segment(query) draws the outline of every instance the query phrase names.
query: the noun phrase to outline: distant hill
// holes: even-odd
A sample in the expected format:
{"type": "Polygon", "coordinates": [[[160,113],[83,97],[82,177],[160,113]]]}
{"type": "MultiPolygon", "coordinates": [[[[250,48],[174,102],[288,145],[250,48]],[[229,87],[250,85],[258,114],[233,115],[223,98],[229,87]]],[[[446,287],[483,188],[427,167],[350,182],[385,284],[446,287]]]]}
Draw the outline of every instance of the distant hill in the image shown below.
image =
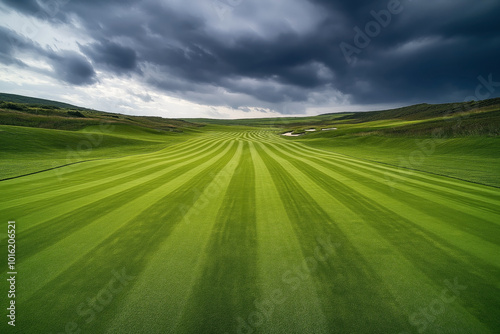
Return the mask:
{"type": "Polygon", "coordinates": [[[69,104],[61,102],[25,96],[12,94],[0,93],[0,101],[28,104],[44,106],[52,106],[62,108],[80,110],[78,109],[87,110],[91,110],[87,108],[84,108],[69,104]]]}
{"type": "Polygon", "coordinates": [[[268,128],[279,128],[303,133],[308,127],[321,128],[337,127],[343,124],[340,129],[333,134],[325,134],[325,136],[338,136],[345,133],[357,132],[361,133],[377,131],[386,135],[428,135],[434,129],[438,127],[456,135],[491,135],[496,136],[500,127],[500,98],[469,102],[438,104],[419,104],[395,109],[361,112],[328,113],[316,116],[243,119],[232,119],[228,120],[196,118],[170,119],[160,117],[138,116],[132,116],[89,109],[60,102],[17,95],[0,93],[0,124],[66,130],[77,130],[103,122],[126,124],[159,131],[180,132],[187,128],[200,127],[206,125],[245,126],[268,128]],[[370,122],[391,121],[387,127],[382,128],[370,122]],[[457,122],[450,122],[447,118],[460,117],[459,127],[457,122]],[[397,126],[393,121],[399,121],[397,126]],[[353,126],[357,124],[366,126],[353,126]]]}
{"type": "Polygon", "coordinates": [[[133,116],[107,112],[104,112],[55,101],[11,94],[0,93],[0,124],[5,125],[10,125],[65,130],[79,130],[89,126],[97,125],[101,123],[113,123],[126,124],[161,131],[168,131],[181,132],[183,128],[189,128],[203,126],[183,120],[149,116],[133,116]]]}
{"type": "MultiPolygon", "coordinates": [[[[500,106],[500,97],[486,100],[456,103],[434,104],[428,104],[424,103],[400,108],[386,110],[350,113],[341,118],[347,121],[347,119],[358,120],[361,122],[383,120],[393,119],[414,120],[418,120],[451,115],[462,112],[466,112],[474,109],[478,109],[490,107],[500,106]]],[[[324,114],[319,116],[337,115],[334,113],[330,114],[324,114]]]]}
{"type": "MultiPolygon", "coordinates": [[[[187,121],[205,124],[231,125],[279,128],[296,131],[302,134],[307,127],[323,128],[336,127],[340,124],[366,124],[379,121],[426,121],[425,124],[409,124],[405,126],[390,126],[383,130],[379,129],[375,131],[394,134],[400,132],[404,134],[422,134],[427,135],[436,127],[447,128],[456,127],[456,124],[445,119],[464,116],[460,122],[461,134],[470,133],[495,135],[498,131],[500,123],[500,98],[486,100],[457,103],[433,104],[420,104],[394,109],[374,111],[329,113],[316,116],[298,117],[264,118],[221,120],[196,118],[198,119],[183,119],[187,121]]],[[[361,133],[368,130],[361,127],[350,127],[361,133]]],[[[339,130],[336,135],[343,133],[339,130]]]]}

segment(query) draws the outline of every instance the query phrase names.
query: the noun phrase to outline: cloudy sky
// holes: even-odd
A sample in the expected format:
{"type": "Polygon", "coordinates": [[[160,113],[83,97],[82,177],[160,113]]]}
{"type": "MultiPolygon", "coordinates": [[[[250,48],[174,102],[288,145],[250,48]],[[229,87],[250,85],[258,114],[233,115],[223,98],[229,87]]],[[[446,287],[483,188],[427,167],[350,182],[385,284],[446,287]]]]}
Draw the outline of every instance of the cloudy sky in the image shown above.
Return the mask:
{"type": "Polygon", "coordinates": [[[138,115],[158,115],[168,117],[210,117],[225,118],[315,114],[340,111],[380,109],[425,102],[431,103],[461,101],[475,96],[479,99],[500,96],[500,0],[389,0],[379,1],[349,0],[105,0],[0,0],[0,91],[58,100],[96,109],[138,115]]]}

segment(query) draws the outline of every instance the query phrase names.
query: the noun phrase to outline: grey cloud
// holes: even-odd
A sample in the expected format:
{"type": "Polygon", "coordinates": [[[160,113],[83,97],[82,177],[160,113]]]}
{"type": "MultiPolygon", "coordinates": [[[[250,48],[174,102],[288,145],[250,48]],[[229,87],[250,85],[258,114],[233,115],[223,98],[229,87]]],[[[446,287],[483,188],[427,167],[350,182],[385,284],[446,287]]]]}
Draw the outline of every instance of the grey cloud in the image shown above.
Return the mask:
{"type": "Polygon", "coordinates": [[[103,65],[107,67],[111,70],[117,73],[134,70],[137,65],[137,57],[135,51],[131,48],[119,45],[119,44],[108,41],[101,41],[100,43],[96,43],[86,46],[80,46],[80,48],[87,56],[91,58],[94,63],[103,65]]]}
{"type": "Polygon", "coordinates": [[[10,61],[15,61],[14,52],[16,50],[28,50],[37,48],[34,43],[30,40],[18,34],[10,29],[0,26],[0,54],[6,59],[10,59],[10,61]]]}
{"type": "MultiPolygon", "coordinates": [[[[376,22],[373,14],[386,11],[391,0],[364,1],[314,0],[292,1],[290,5],[299,6],[298,14],[286,14],[264,1],[220,2],[230,9],[223,16],[205,2],[187,3],[174,0],[160,2],[148,0],[142,2],[100,1],[69,1],[59,15],[67,23],[76,16],[83,25],[83,31],[94,43],[81,46],[81,50],[91,61],[75,54],[61,58],[60,64],[53,63],[54,68],[62,73],[61,79],[73,84],[89,84],[98,79],[92,67],[114,74],[134,74],[137,79],[170,95],[209,105],[227,105],[234,108],[243,107],[273,108],[287,114],[299,109],[282,107],[289,105],[332,103],[327,95],[340,96],[356,104],[432,102],[445,102],[466,95],[477,86],[477,76],[491,74],[500,80],[500,48],[500,2],[490,0],[482,2],[437,0],[430,2],[400,0],[401,11],[391,16],[390,21],[356,54],[357,62],[351,65],[347,62],[340,47],[342,42],[355,46],[356,26],[364,32],[367,22],[376,22]],[[310,28],[301,28],[300,22],[306,19],[312,23],[310,28]],[[307,6],[318,9],[309,12],[307,6]]],[[[36,2],[5,1],[12,9],[25,13],[35,9],[36,2]]],[[[2,63],[12,58],[8,50],[2,53],[2,63]]]]}
{"type": "Polygon", "coordinates": [[[23,13],[30,14],[34,14],[38,12],[41,9],[36,0],[2,0],[1,2],[5,3],[6,4],[10,7],[23,13]]]}
{"type": "MultiPolygon", "coordinates": [[[[25,68],[29,68],[22,59],[15,55],[17,50],[23,54],[34,55],[38,58],[46,61],[53,67],[53,72],[46,73],[69,84],[80,85],[90,84],[96,82],[96,74],[91,64],[81,55],[75,52],[63,51],[56,52],[50,49],[44,49],[38,44],[22,36],[11,30],[0,26],[0,61],[6,64],[13,64],[25,68]]],[[[36,72],[44,72],[37,69],[32,69],[36,72]]]]}
{"type": "Polygon", "coordinates": [[[91,64],[81,55],[75,52],[63,52],[65,53],[51,54],[49,57],[56,77],[65,82],[76,85],[85,85],[94,83],[96,80],[96,74],[91,64]]]}

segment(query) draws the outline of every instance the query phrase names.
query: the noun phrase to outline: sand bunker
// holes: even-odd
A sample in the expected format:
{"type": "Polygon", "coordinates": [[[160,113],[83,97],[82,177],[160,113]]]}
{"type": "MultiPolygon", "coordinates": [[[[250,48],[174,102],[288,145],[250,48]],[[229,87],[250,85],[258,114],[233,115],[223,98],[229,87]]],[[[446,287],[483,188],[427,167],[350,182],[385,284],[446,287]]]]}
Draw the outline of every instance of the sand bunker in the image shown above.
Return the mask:
{"type": "Polygon", "coordinates": [[[281,135],[286,136],[288,136],[293,137],[303,135],[301,134],[293,134],[293,132],[291,131],[289,132],[284,133],[281,135]]]}

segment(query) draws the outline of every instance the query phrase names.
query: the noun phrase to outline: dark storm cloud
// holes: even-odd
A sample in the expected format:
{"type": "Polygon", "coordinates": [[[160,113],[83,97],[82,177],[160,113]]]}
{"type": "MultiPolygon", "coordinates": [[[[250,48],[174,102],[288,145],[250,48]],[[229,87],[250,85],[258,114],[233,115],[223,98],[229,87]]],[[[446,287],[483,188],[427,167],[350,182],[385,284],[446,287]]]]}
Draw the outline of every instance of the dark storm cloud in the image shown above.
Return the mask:
{"type": "Polygon", "coordinates": [[[39,6],[37,1],[35,0],[2,0],[2,2],[3,2],[14,9],[27,14],[34,14],[38,11],[40,10],[40,6],[39,6]]]}
{"type": "MultiPolygon", "coordinates": [[[[135,74],[140,80],[165,92],[201,103],[216,105],[267,107],[292,101],[309,103],[328,99],[326,95],[338,93],[349,96],[352,104],[438,102],[458,100],[471,95],[477,84],[477,77],[492,74],[494,79],[500,81],[499,59],[500,55],[500,2],[493,0],[477,2],[458,0],[413,1],[409,0],[362,1],[318,0],[291,1],[282,7],[271,6],[273,2],[254,0],[231,1],[219,0],[194,2],[168,1],[72,1],[60,0],[58,10],[51,15],[68,24],[75,16],[83,26],[83,31],[95,42],[81,46],[80,50],[92,63],[81,56],[67,54],[52,64],[65,82],[87,84],[96,81],[94,67],[116,74],[135,74]],[[247,97],[241,100],[225,98],[221,91],[247,97]],[[296,12],[285,6],[298,8],[296,12]],[[320,91],[325,97],[317,97],[320,91]]],[[[11,8],[27,14],[44,8],[44,1],[4,1],[11,8]]],[[[12,59],[8,50],[1,53],[3,59],[12,59]]]]}
{"type": "Polygon", "coordinates": [[[111,70],[119,73],[125,71],[130,71],[136,69],[136,54],[134,50],[109,41],[103,41],[98,43],[94,43],[88,46],[80,46],[83,52],[92,59],[93,62],[97,64],[101,64],[110,68],[111,70]]]}
{"type": "MultiPolygon", "coordinates": [[[[362,49],[355,66],[349,67],[345,74],[345,91],[353,95],[356,102],[383,102],[389,100],[406,103],[417,102],[437,102],[460,99],[470,95],[477,85],[477,76],[492,74],[500,79],[498,60],[500,55],[499,41],[500,24],[497,18],[500,11],[500,3],[493,1],[474,3],[466,1],[437,1],[427,4],[405,1],[401,13],[392,16],[392,22],[373,38],[366,49],[362,49]],[[366,83],[371,89],[360,89],[356,82],[366,83]],[[349,78],[354,79],[352,84],[347,83],[349,78]]],[[[366,20],[357,25],[363,30],[370,20],[366,20]]],[[[382,2],[376,11],[384,9],[382,2]]],[[[354,45],[352,37],[350,43],[354,45]]]]}
{"type": "Polygon", "coordinates": [[[59,79],[68,83],[76,85],[85,85],[94,83],[96,80],[96,74],[91,64],[81,55],[75,52],[66,52],[58,54],[54,53],[49,54],[54,72],[59,79]]]}
{"type": "Polygon", "coordinates": [[[0,59],[2,63],[7,64],[14,64],[14,63],[19,65],[23,64],[19,59],[15,58],[13,52],[15,51],[15,47],[25,46],[27,43],[27,41],[19,36],[13,31],[9,29],[0,26],[0,59]]]}

